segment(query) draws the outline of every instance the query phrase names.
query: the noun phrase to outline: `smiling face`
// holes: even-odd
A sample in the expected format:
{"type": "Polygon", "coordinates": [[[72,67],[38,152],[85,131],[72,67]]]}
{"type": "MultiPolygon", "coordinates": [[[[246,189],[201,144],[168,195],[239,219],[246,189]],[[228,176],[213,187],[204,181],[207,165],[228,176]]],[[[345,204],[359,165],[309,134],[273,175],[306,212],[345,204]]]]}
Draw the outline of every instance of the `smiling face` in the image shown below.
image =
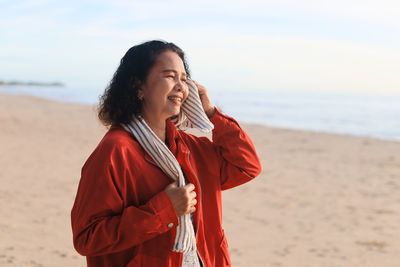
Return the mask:
{"type": "Polygon", "coordinates": [[[144,118],[152,118],[152,120],[163,120],[179,114],[182,103],[185,101],[188,95],[188,86],[186,83],[186,74],[183,62],[179,56],[179,55],[171,51],[166,51],[159,55],[154,65],[150,70],[146,80],[139,91],[139,95],[142,99],[142,109],[141,113],[144,118]]]}

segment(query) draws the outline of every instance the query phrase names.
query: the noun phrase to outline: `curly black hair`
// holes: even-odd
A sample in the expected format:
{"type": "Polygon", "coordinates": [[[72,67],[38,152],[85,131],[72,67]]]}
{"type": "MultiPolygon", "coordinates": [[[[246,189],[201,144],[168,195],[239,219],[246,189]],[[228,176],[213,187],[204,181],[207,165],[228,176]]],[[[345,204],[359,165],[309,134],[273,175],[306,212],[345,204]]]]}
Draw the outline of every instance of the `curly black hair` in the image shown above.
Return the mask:
{"type": "Polygon", "coordinates": [[[127,123],[131,120],[132,116],[140,113],[142,106],[141,101],[138,97],[138,91],[143,83],[145,83],[149,72],[156,62],[158,56],[165,51],[170,51],[174,52],[182,59],[187,76],[190,78],[190,71],[183,50],[174,44],[160,40],[152,40],[132,47],[128,50],[121,60],[119,66],[114,74],[112,79],[101,96],[98,107],[98,117],[105,126],[110,126],[116,124],[123,124],[127,123]]]}

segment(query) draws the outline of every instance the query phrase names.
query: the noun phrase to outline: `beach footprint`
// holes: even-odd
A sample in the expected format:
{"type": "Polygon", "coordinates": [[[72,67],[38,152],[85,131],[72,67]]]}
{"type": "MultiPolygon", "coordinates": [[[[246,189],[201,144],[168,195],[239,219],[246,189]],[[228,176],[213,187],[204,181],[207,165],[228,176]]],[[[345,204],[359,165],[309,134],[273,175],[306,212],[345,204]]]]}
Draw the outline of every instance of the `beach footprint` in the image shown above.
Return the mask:
{"type": "Polygon", "coordinates": [[[60,250],[53,250],[52,253],[57,255],[58,256],[62,258],[65,258],[69,255],[67,253],[59,251],[60,250]]]}

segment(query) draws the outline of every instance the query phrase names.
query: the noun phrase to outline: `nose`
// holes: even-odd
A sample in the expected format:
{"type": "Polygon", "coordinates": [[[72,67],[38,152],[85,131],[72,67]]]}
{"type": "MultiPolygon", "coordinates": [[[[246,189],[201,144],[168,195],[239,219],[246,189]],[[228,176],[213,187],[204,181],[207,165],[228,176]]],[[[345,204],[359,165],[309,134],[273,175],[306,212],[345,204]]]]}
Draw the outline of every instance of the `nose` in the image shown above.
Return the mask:
{"type": "Polygon", "coordinates": [[[180,80],[179,80],[176,85],[176,87],[175,85],[176,90],[181,91],[183,91],[185,87],[186,85],[187,87],[186,83],[180,80]]]}
{"type": "Polygon", "coordinates": [[[175,88],[176,88],[177,91],[183,91],[182,84],[178,83],[175,88]]]}

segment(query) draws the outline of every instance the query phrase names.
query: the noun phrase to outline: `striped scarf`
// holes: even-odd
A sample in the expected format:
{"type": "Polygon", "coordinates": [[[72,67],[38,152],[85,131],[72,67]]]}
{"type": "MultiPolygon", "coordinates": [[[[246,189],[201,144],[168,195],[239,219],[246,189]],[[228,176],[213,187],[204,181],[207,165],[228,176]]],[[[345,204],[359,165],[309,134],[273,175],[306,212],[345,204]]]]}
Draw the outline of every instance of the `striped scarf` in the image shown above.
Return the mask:
{"type": "Polygon", "coordinates": [[[204,132],[210,132],[214,127],[210,121],[205,113],[200,99],[198,90],[194,82],[189,79],[188,78],[187,82],[189,89],[189,93],[187,98],[181,107],[181,111],[178,116],[172,119],[172,120],[179,129],[183,130],[187,128],[196,128],[204,132]]]}
{"type": "MultiPolygon", "coordinates": [[[[163,141],[162,142],[147,124],[141,116],[135,116],[129,124],[122,125],[126,130],[132,134],[148,154],[149,154],[164,173],[176,181],[178,181],[178,186],[181,187],[185,186],[185,178],[178,161],[163,141]]],[[[214,127],[206,115],[202,106],[197,87],[191,80],[188,80],[189,90],[189,95],[182,105],[180,114],[172,120],[179,129],[192,128],[196,128],[204,132],[210,132],[214,127]]],[[[176,232],[176,236],[173,251],[183,253],[196,250],[196,239],[190,213],[180,216],[176,232]]]]}

